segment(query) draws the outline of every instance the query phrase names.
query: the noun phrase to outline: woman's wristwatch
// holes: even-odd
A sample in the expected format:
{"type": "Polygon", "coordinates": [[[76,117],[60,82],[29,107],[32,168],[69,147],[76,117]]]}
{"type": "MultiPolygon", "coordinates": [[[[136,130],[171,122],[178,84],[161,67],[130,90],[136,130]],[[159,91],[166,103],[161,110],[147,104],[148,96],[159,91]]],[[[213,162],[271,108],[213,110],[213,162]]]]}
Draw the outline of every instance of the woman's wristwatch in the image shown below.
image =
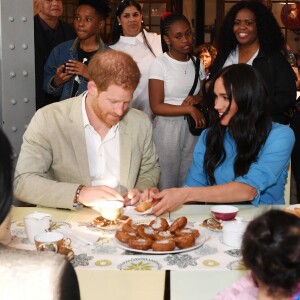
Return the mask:
{"type": "Polygon", "coordinates": [[[78,200],[81,189],[85,186],[83,185],[79,185],[76,191],[75,196],[73,202],[73,208],[75,209],[79,209],[83,207],[83,204],[78,201],[80,200],[78,200]]]}

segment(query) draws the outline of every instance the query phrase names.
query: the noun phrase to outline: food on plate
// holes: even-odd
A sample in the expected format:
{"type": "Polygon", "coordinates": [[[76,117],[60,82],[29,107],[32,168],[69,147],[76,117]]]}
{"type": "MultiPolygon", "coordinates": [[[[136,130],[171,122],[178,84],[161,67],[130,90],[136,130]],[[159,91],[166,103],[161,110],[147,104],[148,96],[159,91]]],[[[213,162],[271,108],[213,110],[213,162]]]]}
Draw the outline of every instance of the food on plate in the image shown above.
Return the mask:
{"type": "Polygon", "coordinates": [[[180,217],[175,220],[172,224],[169,229],[170,232],[173,233],[177,230],[182,228],[186,226],[187,222],[187,218],[183,216],[184,217],[180,217]]]}
{"type": "Polygon", "coordinates": [[[153,241],[150,239],[139,238],[135,238],[133,239],[129,239],[128,244],[131,248],[139,250],[147,250],[151,248],[153,241]]]}
{"type": "Polygon", "coordinates": [[[135,232],[131,232],[117,231],[115,235],[116,238],[120,241],[124,243],[128,243],[129,239],[133,238],[137,238],[137,236],[135,232]]]}
{"type": "Polygon", "coordinates": [[[195,238],[191,235],[185,235],[187,236],[183,236],[177,237],[174,239],[177,247],[183,249],[188,248],[194,246],[195,242],[195,238]]]}
{"type": "Polygon", "coordinates": [[[300,218],[300,207],[293,207],[295,208],[289,207],[291,208],[286,208],[285,211],[289,213],[293,214],[300,218]]]}
{"type": "Polygon", "coordinates": [[[137,204],[135,208],[136,211],[140,212],[144,212],[151,208],[153,203],[151,202],[141,202],[137,204]]]}
{"type": "Polygon", "coordinates": [[[116,232],[115,236],[117,240],[128,245],[132,249],[141,250],[146,251],[150,249],[155,252],[171,252],[176,249],[185,249],[194,246],[196,242],[196,239],[201,235],[197,229],[185,227],[187,223],[187,217],[181,217],[177,219],[169,226],[168,221],[164,218],[157,217],[148,224],[142,223],[139,224],[135,223],[130,219],[123,225],[120,231],[116,232]],[[169,228],[174,228],[172,233],[169,228]]]}
{"type": "Polygon", "coordinates": [[[153,228],[148,225],[144,224],[140,224],[136,226],[136,230],[138,235],[143,238],[154,239],[154,236],[155,232],[153,228]]]}
{"type": "Polygon", "coordinates": [[[197,229],[187,228],[181,228],[183,229],[178,229],[175,231],[175,235],[178,236],[182,236],[191,235],[195,238],[198,238],[200,235],[199,231],[197,229]]]}
{"type": "Polygon", "coordinates": [[[157,232],[162,231],[166,231],[169,227],[168,221],[164,218],[159,218],[160,217],[156,218],[157,219],[151,221],[149,225],[157,232]]]}
{"type": "Polygon", "coordinates": [[[152,247],[153,251],[162,251],[160,252],[167,251],[173,251],[175,249],[176,245],[174,240],[166,239],[164,240],[160,240],[153,242],[152,247]]]}
{"type": "Polygon", "coordinates": [[[170,231],[166,230],[168,231],[161,231],[154,234],[154,236],[155,240],[159,240],[172,239],[174,238],[174,234],[170,233],[170,231]]]}
{"type": "Polygon", "coordinates": [[[127,223],[126,221],[122,226],[122,231],[134,233],[136,232],[136,227],[133,223],[131,219],[130,220],[129,219],[127,223]]]}

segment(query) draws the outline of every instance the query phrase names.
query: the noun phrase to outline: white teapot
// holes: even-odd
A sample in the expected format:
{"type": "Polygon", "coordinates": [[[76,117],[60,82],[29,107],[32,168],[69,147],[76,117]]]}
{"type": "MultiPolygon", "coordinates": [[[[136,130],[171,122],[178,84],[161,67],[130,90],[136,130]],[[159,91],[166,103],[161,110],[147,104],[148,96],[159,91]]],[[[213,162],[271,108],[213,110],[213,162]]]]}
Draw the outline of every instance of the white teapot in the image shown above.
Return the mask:
{"type": "Polygon", "coordinates": [[[34,244],[34,236],[40,233],[45,232],[50,230],[50,228],[52,220],[52,215],[47,213],[38,212],[34,212],[30,214],[25,216],[24,219],[25,230],[28,238],[30,242],[34,244]]]}

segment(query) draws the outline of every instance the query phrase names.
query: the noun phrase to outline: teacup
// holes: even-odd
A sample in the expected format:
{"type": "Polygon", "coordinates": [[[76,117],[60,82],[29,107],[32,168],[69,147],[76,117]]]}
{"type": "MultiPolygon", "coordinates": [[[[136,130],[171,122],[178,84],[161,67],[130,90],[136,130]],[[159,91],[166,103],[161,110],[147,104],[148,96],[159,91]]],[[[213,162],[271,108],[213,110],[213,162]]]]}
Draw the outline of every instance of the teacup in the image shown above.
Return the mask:
{"type": "Polygon", "coordinates": [[[31,243],[34,244],[34,238],[37,234],[49,231],[51,226],[52,218],[51,214],[39,212],[35,212],[25,216],[24,219],[25,230],[28,238],[31,243]]]}
{"type": "Polygon", "coordinates": [[[122,213],[124,204],[120,201],[109,200],[105,200],[100,202],[97,208],[97,210],[101,213],[102,217],[108,220],[112,220],[113,221],[118,219],[122,213]]]}
{"type": "Polygon", "coordinates": [[[35,236],[34,238],[36,247],[38,251],[50,251],[65,254],[67,247],[67,249],[71,249],[71,239],[69,238],[64,238],[64,234],[57,232],[44,232],[46,233],[41,233],[35,236]]]}

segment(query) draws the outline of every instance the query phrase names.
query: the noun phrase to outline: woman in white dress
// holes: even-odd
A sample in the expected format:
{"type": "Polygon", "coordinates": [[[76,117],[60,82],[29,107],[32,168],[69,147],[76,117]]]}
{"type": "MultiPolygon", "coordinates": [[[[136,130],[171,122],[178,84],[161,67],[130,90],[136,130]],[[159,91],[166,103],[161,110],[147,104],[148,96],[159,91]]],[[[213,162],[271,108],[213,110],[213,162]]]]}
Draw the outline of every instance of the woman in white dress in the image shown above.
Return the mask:
{"type": "Polygon", "coordinates": [[[130,55],[131,55],[138,65],[141,73],[141,80],[135,92],[131,103],[131,107],[144,111],[148,115],[151,120],[152,118],[152,114],[149,103],[148,86],[148,75],[151,64],[154,59],[162,54],[161,41],[160,36],[155,33],[147,32],[143,27],[143,18],[141,5],[135,1],[125,0],[120,3],[120,4],[116,11],[116,15],[114,23],[112,38],[110,48],[125,52],[130,55]]]}

